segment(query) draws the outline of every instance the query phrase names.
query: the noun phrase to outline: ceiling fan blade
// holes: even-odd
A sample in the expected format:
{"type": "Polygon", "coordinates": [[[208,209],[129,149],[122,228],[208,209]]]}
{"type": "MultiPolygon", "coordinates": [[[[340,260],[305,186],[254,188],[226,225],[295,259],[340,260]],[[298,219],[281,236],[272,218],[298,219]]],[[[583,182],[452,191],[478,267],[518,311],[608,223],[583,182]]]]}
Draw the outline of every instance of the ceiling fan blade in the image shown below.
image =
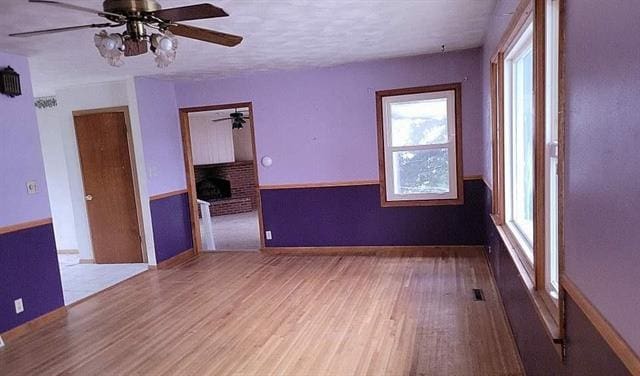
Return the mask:
{"type": "Polygon", "coordinates": [[[103,17],[107,17],[116,18],[120,20],[125,21],[126,17],[122,15],[116,13],[106,12],[102,10],[97,10],[72,4],[65,3],[57,1],[51,0],[29,0],[30,3],[35,3],[48,5],[74,10],[90,13],[103,17]]]}
{"type": "Polygon", "coordinates": [[[196,27],[182,24],[172,24],[167,29],[176,35],[213,43],[230,47],[235,46],[241,42],[243,38],[239,36],[196,27]]]}
{"type": "Polygon", "coordinates": [[[14,37],[27,37],[64,32],[84,29],[93,28],[104,28],[114,26],[108,22],[104,24],[95,24],[76,26],[48,29],[34,31],[17,33],[9,34],[9,36],[14,37]]]}
{"type": "Polygon", "coordinates": [[[213,122],[228,121],[233,120],[230,118],[222,118],[220,119],[215,119],[211,121],[213,122]]]}
{"type": "Polygon", "coordinates": [[[159,10],[153,13],[153,15],[164,20],[173,22],[193,20],[223,17],[227,17],[228,15],[223,9],[207,3],[200,4],[180,7],[159,10]]]}

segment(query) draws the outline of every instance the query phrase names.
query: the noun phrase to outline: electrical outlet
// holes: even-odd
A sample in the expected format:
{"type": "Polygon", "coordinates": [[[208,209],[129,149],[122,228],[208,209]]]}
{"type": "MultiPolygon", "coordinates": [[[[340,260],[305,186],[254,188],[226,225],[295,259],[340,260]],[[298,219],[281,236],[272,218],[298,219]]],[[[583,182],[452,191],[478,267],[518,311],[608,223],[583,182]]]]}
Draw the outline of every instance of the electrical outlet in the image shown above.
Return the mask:
{"type": "Polygon", "coordinates": [[[268,240],[272,240],[272,235],[271,231],[266,231],[266,239],[268,240]]]}
{"type": "Polygon", "coordinates": [[[36,181],[28,181],[27,183],[26,181],[27,193],[30,194],[34,194],[38,193],[38,186],[36,181]]]}
{"type": "Polygon", "coordinates": [[[20,314],[20,313],[24,312],[24,307],[22,298],[19,298],[14,301],[15,308],[16,314],[20,314]]]}

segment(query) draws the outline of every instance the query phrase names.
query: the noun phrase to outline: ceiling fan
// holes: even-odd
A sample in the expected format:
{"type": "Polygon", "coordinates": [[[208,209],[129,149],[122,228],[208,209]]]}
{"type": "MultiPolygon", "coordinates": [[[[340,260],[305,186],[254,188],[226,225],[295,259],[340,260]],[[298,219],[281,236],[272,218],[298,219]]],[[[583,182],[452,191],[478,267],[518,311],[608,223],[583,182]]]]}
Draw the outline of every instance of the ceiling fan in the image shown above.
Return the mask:
{"type": "Polygon", "coordinates": [[[242,129],[247,120],[252,119],[249,117],[244,115],[244,113],[248,113],[248,111],[239,111],[235,108],[234,112],[230,113],[228,117],[221,118],[212,120],[212,122],[216,122],[227,121],[232,120],[232,129],[242,129]]]}
{"type": "Polygon", "coordinates": [[[211,4],[205,3],[180,7],[165,9],[155,0],[104,0],[103,5],[103,10],[97,10],[85,7],[52,0],[29,0],[30,3],[42,4],[89,13],[105,18],[109,22],[9,34],[13,37],[27,37],[92,28],[102,28],[102,32],[95,34],[94,41],[101,55],[111,66],[119,66],[123,64],[122,56],[134,56],[144,54],[150,49],[154,54],[158,67],[166,67],[175,60],[177,45],[176,35],[230,47],[237,45],[242,41],[242,37],[179,23],[185,21],[229,16],[224,10],[211,4]],[[106,28],[112,28],[125,26],[126,30],[121,33],[107,33],[106,28]],[[155,29],[157,33],[148,34],[146,28],[155,29]]]}

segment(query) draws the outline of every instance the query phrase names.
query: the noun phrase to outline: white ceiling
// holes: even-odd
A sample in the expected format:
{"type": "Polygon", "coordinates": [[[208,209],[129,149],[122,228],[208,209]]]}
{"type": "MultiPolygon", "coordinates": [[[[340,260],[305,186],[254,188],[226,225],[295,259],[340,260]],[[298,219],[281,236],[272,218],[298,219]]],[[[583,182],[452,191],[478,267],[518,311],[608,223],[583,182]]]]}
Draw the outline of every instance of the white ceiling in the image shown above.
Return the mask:
{"type": "MultiPolygon", "coordinates": [[[[25,0],[2,0],[2,12],[0,16],[0,50],[29,56],[36,95],[51,94],[53,89],[85,83],[121,79],[129,76],[152,75],[196,79],[225,76],[246,71],[298,68],[308,66],[325,66],[379,58],[414,55],[439,51],[443,43],[449,51],[480,46],[491,14],[495,6],[495,0],[222,0],[211,2],[225,9],[231,17],[187,22],[191,24],[240,35],[245,38],[240,46],[229,48],[181,38],[176,62],[167,69],[157,69],[150,54],[126,59],[123,67],[115,68],[107,65],[99,55],[93,44],[93,36],[97,30],[86,30],[28,38],[9,38],[8,33],[99,22],[101,18],[80,12],[56,8],[40,4],[30,4],[25,0]]],[[[165,8],[204,2],[203,0],[159,0],[165,8]]],[[[102,0],[62,0],[69,3],[101,9],[102,0]]]]}

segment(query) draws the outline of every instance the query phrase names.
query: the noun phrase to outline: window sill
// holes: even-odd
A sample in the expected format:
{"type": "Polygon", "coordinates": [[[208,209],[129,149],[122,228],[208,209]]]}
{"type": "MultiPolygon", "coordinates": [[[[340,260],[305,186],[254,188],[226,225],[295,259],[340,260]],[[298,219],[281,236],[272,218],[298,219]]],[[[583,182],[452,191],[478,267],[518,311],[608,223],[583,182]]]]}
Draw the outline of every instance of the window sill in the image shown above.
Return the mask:
{"type": "Polygon", "coordinates": [[[529,296],[535,308],[536,313],[542,322],[546,333],[553,343],[557,353],[562,359],[563,353],[562,345],[563,341],[559,323],[559,308],[556,313],[552,311],[547,301],[543,295],[535,289],[535,284],[528,269],[521,260],[515,245],[507,232],[506,226],[497,224],[495,216],[491,215],[492,220],[516,267],[520,276],[524,283],[529,296]]]}
{"type": "Polygon", "coordinates": [[[418,200],[395,200],[389,201],[384,195],[383,197],[381,191],[381,198],[382,196],[381,205],[383,207],[401,207],[424,206],[433,206],[456,205],[464,205],[464,200],[462,197],[453,199],[440,199],[418,200]]]}

